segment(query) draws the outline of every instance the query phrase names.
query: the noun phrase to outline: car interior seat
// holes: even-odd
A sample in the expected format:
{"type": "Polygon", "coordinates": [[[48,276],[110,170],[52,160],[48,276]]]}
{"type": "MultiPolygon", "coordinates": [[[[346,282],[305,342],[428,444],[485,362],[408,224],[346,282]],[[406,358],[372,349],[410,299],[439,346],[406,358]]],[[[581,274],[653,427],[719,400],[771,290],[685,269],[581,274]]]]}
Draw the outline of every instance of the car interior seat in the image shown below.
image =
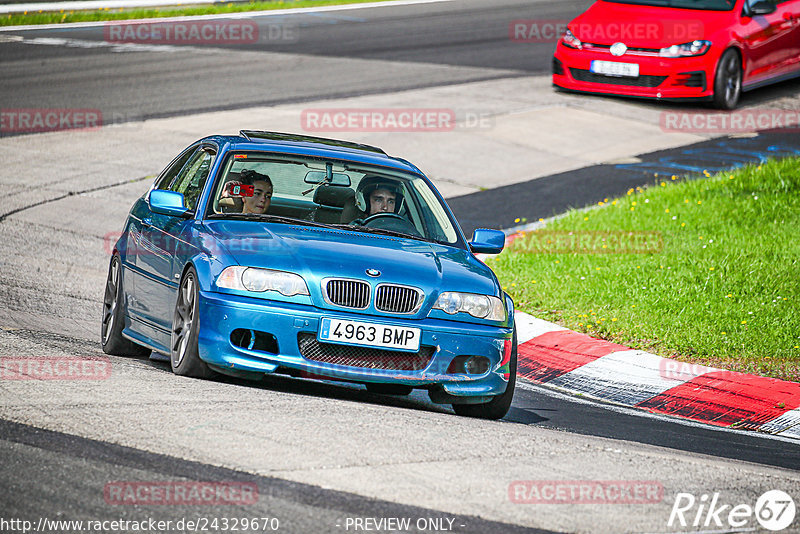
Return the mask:
{"type": "Polygon", "coordinates": [[[355,197],[354,195],[347,200],[342,209],[341,218],[340,222],[343,224],[348,224],[357,219],[363,219],[368,215],[358,208],[355,197]]]}
{"type": "Polygon", "coordinates": [[[315,190],[313,200],[318,206],[313,210],[311,219],[316,222],[320,222],[330,224],[340,224],[343,220],[343,208],[352,201],[355,206],[355,192],[352,188],[335,185],[322,185],[315,190]]]}

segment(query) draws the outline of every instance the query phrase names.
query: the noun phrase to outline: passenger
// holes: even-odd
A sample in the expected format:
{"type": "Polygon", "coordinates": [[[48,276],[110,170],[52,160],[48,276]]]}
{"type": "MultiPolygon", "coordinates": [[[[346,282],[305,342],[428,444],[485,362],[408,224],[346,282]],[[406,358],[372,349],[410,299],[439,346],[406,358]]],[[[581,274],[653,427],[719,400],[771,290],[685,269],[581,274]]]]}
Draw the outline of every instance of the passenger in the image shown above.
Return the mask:
{"type": "Polygon", "coordinates": [[[250,185],[254,187],[254,191],[253,196],[247,197],[234,197],[235,211],[242,213],[263,214],[267,212],[270,206],[273,190],[273,185],[268,175],[258,173],[252,170],[243,170],[240,174],[240,180],[228,182],[225,187],[222,194],[223,198],[229,197],[228,188],[237,185],[250,185]]]}
{"type": "Polygon", "coordinates": [[[269,176],[252,171],[242,171],[242,183],[245,185],[254,185],[254,194],[250,197],[243,197],[243,208],[242,213],[248,213],[263,214],[267,212],[270,206],[273,193],[273,185],[269,176]]]}

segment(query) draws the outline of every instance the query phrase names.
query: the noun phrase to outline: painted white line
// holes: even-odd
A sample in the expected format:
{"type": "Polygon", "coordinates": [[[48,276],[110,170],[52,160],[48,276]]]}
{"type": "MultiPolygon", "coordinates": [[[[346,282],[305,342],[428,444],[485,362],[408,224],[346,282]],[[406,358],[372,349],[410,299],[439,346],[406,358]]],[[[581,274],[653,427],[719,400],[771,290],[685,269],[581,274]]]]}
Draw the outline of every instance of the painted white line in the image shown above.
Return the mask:
{"type": "Polygon", "coordinates": [[[94,41],[64,38],[53,38],[37,37],[39,38],[21,39],[17,41],[23,44],[53,46],[58,46],[89,49],[102,48],[107,48],[114,52],[174,52],[197,48],[198,47],[132,43],[115,43],[103,41],[94,41]]]}
{"type": "Polygon", "coordinates": [[[800,425],[796,425],[782,431],[774,435],[778,435],[783,437],[790,438],[800,439],[800,425]]]}
{"type": "Polygon", "coordinates": [[[689,377],[683,379],[670,377],[665,371],[666,359],[639,350],[629,350],[609,354],[586,364],[551,381],[553,385],[602,399],[626,405],[632,406],[656,396],[665,391],[688,381],[689,377]]]}
{"type": "Polygon", "coordinates": [[[568,329],[553,323],[536,318],[524,312],[515,312],[515,322],[517,330],[517,338],[518,344],[522,344],[543,334],[554,331],[563,331],[568,329]]]}
{"type": "Polygon", "coordinates": [[[762,425],[758,430],[762,432],[773,434],[778,434],[800,438],[800,407],[787,412],[780,416],[762,425]]]}
{"type": "Polygon", "coordinates": [[[259,17],[280,17],[289,15],[318,13],[376,8],[382,8],[436,3],[451,2],[456,0],[396,0],[384,2],[374,2],[358,4],[350,4],[276,10],[242,12],[236,13],[203,15],[116,21],[82,22],[59,24],[25,25],[0,27],[0,32],[10,32],[28,30],[61,29],[100,27],[112,23],[136,24],[192,21],[222,19],[237,19],[259,17]]]}

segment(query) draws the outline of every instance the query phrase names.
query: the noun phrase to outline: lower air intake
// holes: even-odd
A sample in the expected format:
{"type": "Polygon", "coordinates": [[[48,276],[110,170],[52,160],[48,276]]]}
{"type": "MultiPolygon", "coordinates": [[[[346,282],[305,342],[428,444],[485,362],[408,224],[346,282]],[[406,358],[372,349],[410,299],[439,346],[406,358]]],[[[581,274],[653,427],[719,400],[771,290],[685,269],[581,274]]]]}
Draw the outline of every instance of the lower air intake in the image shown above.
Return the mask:
{"type": "Polygon", "coordinates": [[[417,371],[425,369],[431,361],[435,348],[423,346],[417,353],[394,351],[363,347],[324,343],[319,342],[314,334],[302,333],[297,336],[300,354],[307,360],[337,365],[360,368],[390,370],[417,371]]]}

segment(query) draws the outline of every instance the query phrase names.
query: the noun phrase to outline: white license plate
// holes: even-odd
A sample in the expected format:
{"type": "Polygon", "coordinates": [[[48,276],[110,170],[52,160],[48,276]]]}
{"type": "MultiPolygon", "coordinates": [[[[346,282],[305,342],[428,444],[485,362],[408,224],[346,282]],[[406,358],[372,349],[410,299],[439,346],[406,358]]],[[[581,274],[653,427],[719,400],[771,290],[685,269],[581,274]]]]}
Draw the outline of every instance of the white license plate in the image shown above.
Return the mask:
{"type": "Polygon", "coordinates": [[[350,344],[373,347],[397,349],[407,351],[418,351],[420,345],[421,329],[410,327],[402,327],[363,322],[326,318],[322,318],[317,340],[335,343],[350,344]]]}
{"type": "Polygon", "coordinates": [[[596,60],[592,60],[590,66],[590,72],[611,76],[628,77],[639,77],[639,65],[635,63],[626,63],[606,61],[596,60]]]}

